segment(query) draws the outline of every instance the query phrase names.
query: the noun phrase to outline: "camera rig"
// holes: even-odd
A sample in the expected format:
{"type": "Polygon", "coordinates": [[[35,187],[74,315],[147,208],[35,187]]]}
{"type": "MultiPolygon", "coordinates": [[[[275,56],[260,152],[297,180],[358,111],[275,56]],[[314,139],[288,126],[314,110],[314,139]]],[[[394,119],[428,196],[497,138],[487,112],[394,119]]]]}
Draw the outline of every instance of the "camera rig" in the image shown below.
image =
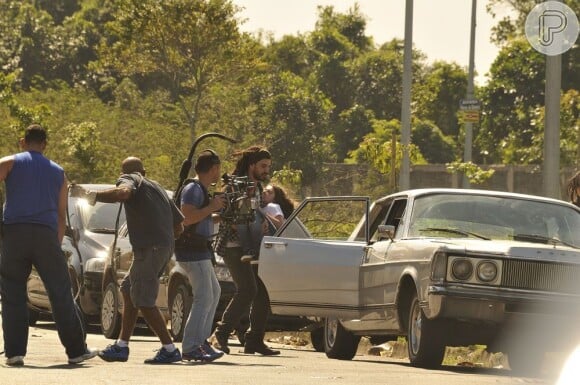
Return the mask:
{"type": "Polygon", "coordinates": [[[224,174],[222,180],[225,187],[224,192],[217,194],[223,194],[225,197],[226,204],[220,215],[223,222],[228,225],[246,224],[255,221],[255,211],[259,204],[258,200],[253,195],[251,196],[249,192],[255,187],[255,183],[246,176],[240,176],[224,174]]]}

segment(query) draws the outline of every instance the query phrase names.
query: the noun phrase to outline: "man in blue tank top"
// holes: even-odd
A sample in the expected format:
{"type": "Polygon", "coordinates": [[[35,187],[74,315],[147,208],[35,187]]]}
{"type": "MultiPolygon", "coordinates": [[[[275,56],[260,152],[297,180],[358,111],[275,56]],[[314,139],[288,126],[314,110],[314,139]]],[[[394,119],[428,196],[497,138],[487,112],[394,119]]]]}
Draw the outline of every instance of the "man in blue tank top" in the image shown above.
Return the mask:
{"type": "Polygon", "coordinates": [[[6,197],[3,213],[3,232],[2,255],[0,262],[0,290],[1,296],[3,329],[6,364],[10,366],[22,366],[27,352],[28,332],[27,279],[34,265],[47,290],[60,340],[64,347],[70,364],[80,363],[97,355],[97,351],[88,349],[85,342],[86,334],[81,322],[80,310],[76,305],[73,298],[67,264],[61,246],[66,223],[67,187],[65,174],[60,166],[43,155],[47,142],[46,132],[41,126],[34,124],[26,129],[24,138],[19,140],[23,152],[0,159],[0,181],[5,181],[6,197]]]}

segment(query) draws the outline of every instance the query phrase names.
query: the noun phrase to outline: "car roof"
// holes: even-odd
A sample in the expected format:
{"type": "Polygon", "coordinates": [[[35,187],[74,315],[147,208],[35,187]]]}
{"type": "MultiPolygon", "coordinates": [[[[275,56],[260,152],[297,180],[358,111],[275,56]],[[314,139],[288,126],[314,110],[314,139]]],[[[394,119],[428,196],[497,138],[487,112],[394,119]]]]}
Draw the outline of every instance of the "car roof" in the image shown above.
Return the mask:
{"type": "Polygon", "coordinates": [[[574,206],[569,203],[561,200],[534,195],[525,194],[493,190],[473,189],[451,188],[424,188],[420,189],[412,189],[403,191],[386,196],[377,200],[378,203],[400,196],[414,198],[427,195],[436,194],[450,194],[473,195],[487,195],[500,197],[524,199],[540,201],[550,203],[569,205],[574,206]]]}

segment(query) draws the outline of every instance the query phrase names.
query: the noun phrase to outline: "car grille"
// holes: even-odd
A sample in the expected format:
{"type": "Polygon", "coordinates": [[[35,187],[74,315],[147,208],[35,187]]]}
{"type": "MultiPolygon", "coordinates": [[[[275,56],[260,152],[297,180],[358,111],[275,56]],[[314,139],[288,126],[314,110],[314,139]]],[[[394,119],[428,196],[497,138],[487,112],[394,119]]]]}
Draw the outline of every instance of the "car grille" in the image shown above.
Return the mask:
{"type": "Polygon", "coordinates": [[[573,294],[580,294],[580,265],[567,264],[561,263],[552,263],[533,261],[511,260],[503,260],[501,285],[505,287],[573,294]]]}

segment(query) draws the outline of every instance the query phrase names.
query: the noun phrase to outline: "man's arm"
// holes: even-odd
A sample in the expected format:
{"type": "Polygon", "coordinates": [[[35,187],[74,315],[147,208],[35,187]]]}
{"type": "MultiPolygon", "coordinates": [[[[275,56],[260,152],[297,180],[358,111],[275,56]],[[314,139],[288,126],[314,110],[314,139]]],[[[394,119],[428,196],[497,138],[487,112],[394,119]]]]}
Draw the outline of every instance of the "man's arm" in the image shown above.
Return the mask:
{"type": "Polygon", "coordinates": [[[14,160],[14,156],[12,154],[11,156],[7,156],[0,159],[0,181],[4,181],[10,172],[12,168],[14,160]]]}
{"type": "Polygon", "coordinates": [[[76,197],[83,198],[87,200],[89,204],[94,205],[97,201],[107,203],[123,202],[127,200],[131,197],[132,191],[131,187],[124,185],[110,189],[101,191],[92,191],[84,189],[82,186],[76,185],[71,186],[71,196],[76,197]]]}
{"type": "Polygon", "coordinates": [[[68,202],[67,180],[65,176],[60,190],[58,204],[58,224],[57,222],[58,236],[59,244],[61,244],[65,233],[66,225],[66,210],[68,202]]]}

